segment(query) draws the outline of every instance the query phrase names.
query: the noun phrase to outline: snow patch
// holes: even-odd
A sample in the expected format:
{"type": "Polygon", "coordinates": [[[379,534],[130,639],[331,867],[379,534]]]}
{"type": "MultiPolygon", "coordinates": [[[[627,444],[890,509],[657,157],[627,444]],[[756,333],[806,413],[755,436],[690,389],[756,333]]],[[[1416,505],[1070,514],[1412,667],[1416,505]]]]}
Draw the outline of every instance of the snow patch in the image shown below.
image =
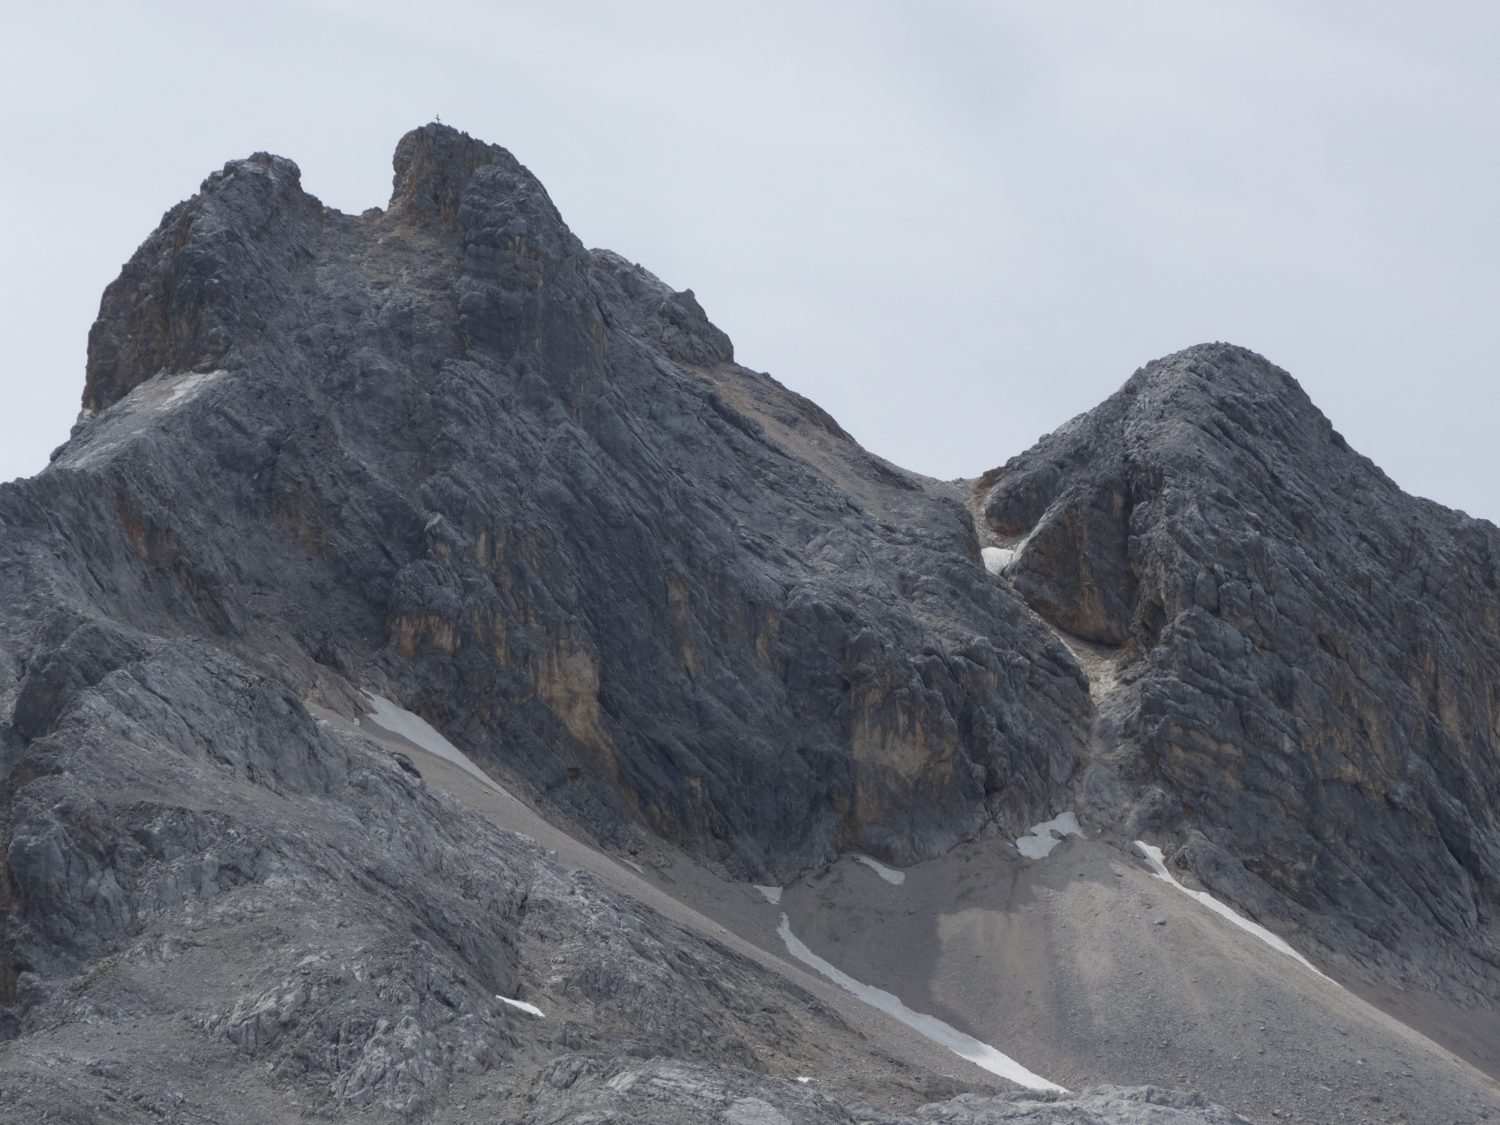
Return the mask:
{"type": "Polygon", "coordinates": [[[783,888],[779,886],[753,885],[754,889],[760,893],[766,900],[769,904],[776,905],[780,903],[783,895],[783,888]]]}
{"type": "Polygon", "coordinates": [[[1034,860],[1045,858],[1065,836],[1085,837],[1073,811],[1066,811],[1051,819],[1032,826],[1027,835],[1016,838],[1015,845],[1022,855],[1034,860]]]}
{"type": "Polygon", "coordinates": [[[224,369],[203,372],[173,373],[162,372],[139,384],[120,400],[100,414],[87,409],[79,414],[79,422],[90,424],[64,447],[67,451],[56,462],[62,467],[76,469],[105,462],[151,429],[150,419],[158,412],[171,409],[198,394],[203,387],[228,373],[224,369]]]}
{"type": "Polygon", "coordinates": [[[429,752],[461,768],[495,791],[502,793],[507,792],[478,768],[472,761],[426,721],[377,694],[366,691],[363,694],[373,709],[367,718],[383,730],[400,736],[429,752]]]}
{"type": "Polygon", "coordinates": [[[811,1082],[811,1078],[808,1076],[797,1076],[795,1080],[799,1083],[803,1084],[807,1084],[811,1082]]]}
{"type": "Polygon", "coordinates": [[[495,998],[510,1006],[539,1018],[545,1018],[544,1013],[536,1006],[527,1002],[503,996],[497,994],[495,998]]]}
{"type": "Polygon", "coordinates": [[[224,369],[191,373],[175,377],[175,381],[169,383],[164,394],[154,404],[163,407],[170,407],[185,399],[193,396],[200,388],[225,373],[224,369]]]}
{"type": "Polygon", "coordinates": [[[905,873],[882,864],[870,857],[861,854],[857,854],[852,857],[858,862],[873,870],[881,879],[893,885],[900,885],[904,883],[906,877],[905,873]]]}
{"type": "Polygon", "coordinates": [[[1162,849],[1138,840],[1134,845],[1146,860],[1154,876],[1164,881],[1275,950],[1297,961],[1317,975],[1333,982],[1283,939],[1263,926],[1242,916],[1207,892],[1191,890],[1179,882],[1165,865],[1162,849]]]}
{"type": "Polygon", "coordinates": [[[1015,551],[1009,548],[995,547],[984,547],[981,552],[982,558],[987,571],[993,575],[1001,575],[1014,558],[1015,551]]]}
{"type": "Polygon", "coordinates": [[[855,980],[813,952],[792,932],[788,916],[783,912],[777,932],[791,955],[864,1002],[886,1013],[924,1036],[986,1070],[1016,1084],[1030,1089],[1065,1092],[1064,1088],[1037,1075],[1012,1058],[934,1017],[911,1010],[895,995],[855,980]]]}

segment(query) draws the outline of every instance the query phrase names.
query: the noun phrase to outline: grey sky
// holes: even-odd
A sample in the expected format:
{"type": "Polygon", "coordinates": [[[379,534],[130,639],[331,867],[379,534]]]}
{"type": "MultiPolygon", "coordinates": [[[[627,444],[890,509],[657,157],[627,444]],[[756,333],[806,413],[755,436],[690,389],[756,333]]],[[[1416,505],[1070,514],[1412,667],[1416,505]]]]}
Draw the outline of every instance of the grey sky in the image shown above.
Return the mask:
{"type": "Polygon", "coordinates": [[[165,211],[226,160],[263,148],[298,160],[307,189],[347,212],[386,202],[395,139],[434,116],[510,149],[537,173],[580,238],[636,259],[676,287],[690,287],[735,342],[738,358],[817,400],[868,447],[907,467],[941,477],[977,475],[1107,395],[1148,358],[1218,338],[1251,346],[1291,371],[1349,439],[1407,489],[1500,521],[1493,443],[1500,404],[1494,328],[1500,293],[1500,9],[1489,0],[1422,3],[1195,0],[1028,2],[490,3],[365,0],[219,5],[114,2],[5,8],[0,18],[0,199],[4,221],[0,286],[0,480],[37,471],[74,420],[87,335],[102,290],[165,211]]]}

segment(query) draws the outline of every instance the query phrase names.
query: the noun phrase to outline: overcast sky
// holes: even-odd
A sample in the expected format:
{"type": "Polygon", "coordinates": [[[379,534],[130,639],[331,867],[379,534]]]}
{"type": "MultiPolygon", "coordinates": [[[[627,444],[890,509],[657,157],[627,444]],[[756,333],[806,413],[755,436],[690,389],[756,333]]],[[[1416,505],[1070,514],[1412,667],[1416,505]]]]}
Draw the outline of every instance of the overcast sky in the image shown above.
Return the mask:
{"type": "Polygon", "coordinates": [[[36,472],[75,419],[88,334],[101,291],[168,208],[224,162],[263,148],[298,160],[306,189],[346,212],[386,202],[395,140],[434,116],[511,150],[541,178],[584,243],[612,248],[697,295],[746,363],[813,397],[871,450],[939,478],[977,475],[1107,396],[1144,361],[1199,341],[1225,339],[1254,348],[1292,372],[1343,433],[1407,489],[1500,522],[1495,446],[1500,410],[1500,5],[1491,0],[1410,2],[1289,0],[815,2],[399,3],[365,0],[223,5],[111,2],[5,6],[0,17],[0,201],[5,219],[0,245],[0,480],[36,472]]]}

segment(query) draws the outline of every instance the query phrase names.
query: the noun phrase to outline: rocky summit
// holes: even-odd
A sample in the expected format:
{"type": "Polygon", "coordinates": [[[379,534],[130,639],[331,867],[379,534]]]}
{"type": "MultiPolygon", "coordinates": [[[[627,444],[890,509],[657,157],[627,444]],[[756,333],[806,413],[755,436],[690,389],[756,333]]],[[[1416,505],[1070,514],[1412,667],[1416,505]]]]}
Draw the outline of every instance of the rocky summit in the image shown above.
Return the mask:
{"type": "Polygon", "coordinates": [[[694,295],[572,235],[538,180],[507,151],[434,123],[400,139],[389,206],[344,216],[304,191],[295,163],[263,152],[227,165],[168,213],[106,292],[90,335],[81,418],[44,472],[0,491],[0,1120],[72,1122],[952,1122],[1482,1121],[1500,1113],[1500,528],[1405,494],[1342,439],[1289,375],[1247,349],[1204,344],[1146,365],[1106,402],[974,481],[933,482],[867,453],[820,408],[737,359],[694,295]]]}

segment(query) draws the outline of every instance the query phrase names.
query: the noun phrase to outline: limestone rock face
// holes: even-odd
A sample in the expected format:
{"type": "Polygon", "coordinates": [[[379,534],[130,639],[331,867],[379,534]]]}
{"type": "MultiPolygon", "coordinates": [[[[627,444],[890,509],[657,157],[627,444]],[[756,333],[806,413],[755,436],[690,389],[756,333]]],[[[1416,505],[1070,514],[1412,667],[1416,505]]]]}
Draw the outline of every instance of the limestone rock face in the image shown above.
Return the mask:
{"type": "Polygon", "coordinates": [[[168,211],[159,227],[106,290],[99,317],[90,332],[88,374],[82,403],[88,412],[111,407],[139,383],[161,372],[205,371],[243,361],[240,353],[268,327],[267,314],[283,302],[293,278],[308,258],[325,216],[321,204],[301,189],[298,165],[284,158],[259,153],[245,160],[232,162],[204,181],[198,195],[168,211]]]}
{"type": "MultiPolygon", "coordinates": [[[[732,348],[689,291],[676,293],[636,265],[579,244],[536,179],[506,151],[433,124],[399,142],[390,209],[351,219],[306,196],[290,161],[262,155],[230,164],[166,217],[106,295],[92,337],[84,423],[45,476],[6,500],[20,524],[68,511],[53,533],[127,595],[125,617],[143,631],[187,630],[213,639],[308,690],[329,670],[351,681],[372,678],[477,751],[486,764],[613,840],[647,828],[742,874],[779,878],[852,846],[898,862],[937,854],[996,820],[1016,829],[1051,814],[1050,800],[1075,769],[1087,725],[1085,684],[1067,651],[979,567],[973,524],[961,504],[869,456],[832,424],[778,441],[766,428],[820,413],[764,375],[733,365],[732,348]]],[[[87,597],[90,609],[119,619],[121,597],[87,597]]]]}
{"type": "Polygon", "coordinates": [[[1287,375],[1239,348],[1195,348],[1141,370],[1119,394],[973,486],[928,481],[871,456],[816,405],[743,365],[695,296],[573,236],[537,179],[505,150],[433,124],[399,141],[390,206],[348,217],[306,194],[294,163],[265,153],[229,163],[169,213],[106,292],[91,334],[81,419],[44,473],[0,488],[0,1106],[19,1121],[455,1120],[1227,1122],[1241,1120],[1197,1096],[1147,1087],[1012,1099],[999,1079],[854,1024],[759,932],[759,946],[663,891],[672,871],[780,885],[854,850],[903,867],[967,842],[1007,849],[996,870],[1018,874],[1010,838],[1073,808],[1100,850],[1144,836],[1215,892],[1333,964],[1484,1004],[1500,998],[1494,919],[1500,880],[1500,532],[1403,493],[1342,441],[1287,375]],[[421,715],[520,800],[464,772],[447,790],[357,724],[367,689],[421,715]],[[661,882],[609,883],[618,865],[579,838],[610,851],[677,848],[661,882]],[[576,863],[505,824],[524,814],[576,863]]]}
{"type": "Polygon", "coordinates": [[[978,504],[992,535],[1021,541],[1006,577],[1037,612],[1066,632],[1120,647],[1124,672],[1083,786],[1091,814],[1134,835],[1153,834],[1178,843],[1177,861],[1213,891],[1359,960],[1391,963],[1430,982],[1448,973],[1495,985],[1500,864],[1500,528],[1406,495],[1368,460],[1352,451],[1289,375],[1245,349],[1212,344],[1190,349],[1140,369],[1114,397],[982,479],[978,504]]]}

